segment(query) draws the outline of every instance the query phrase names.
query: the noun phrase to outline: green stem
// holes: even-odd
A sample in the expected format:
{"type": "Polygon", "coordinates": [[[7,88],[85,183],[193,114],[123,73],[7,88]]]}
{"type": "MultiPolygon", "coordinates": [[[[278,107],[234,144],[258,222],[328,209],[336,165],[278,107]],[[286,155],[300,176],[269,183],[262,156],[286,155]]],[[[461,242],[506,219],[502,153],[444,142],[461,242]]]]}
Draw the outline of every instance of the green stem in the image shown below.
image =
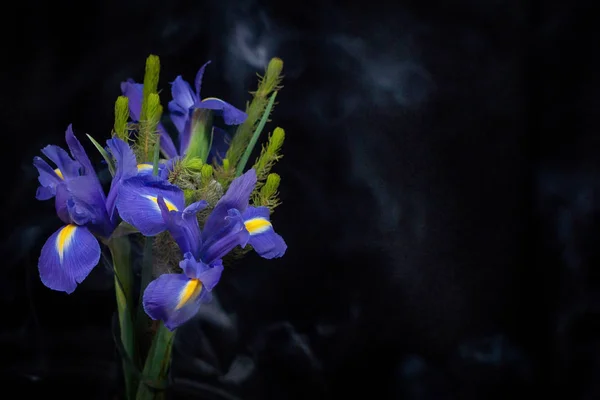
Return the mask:
{"type": "Polygon", "coordinates": [[[166,392],[165,393],[169,368],[171,359],[171,355],[174,333],[169,331],[161,321],[156,333],[146,360],[142,375],[144,380],[139,383],[136,400],[153,400],[165,398],[166,392]]]}
{"type": "Polygon", "coordinates": [[[274,91],[268,103],[264,113],[244,153],[240,161],[237,166],[236,171],[236,177],[241,175],[256,144],[261,133],[265,126],[274,104],[277,95],[277,91],[274,91]]]}
{"type": "Polygon", "coordinates": [[[135,362],[136,358],[133,323],[131,310],[132,300],[133,275],[130,260],[130,244],[128,236],[112,238],[108,244],[112,257],[115,276],[115,287],[118,311],[120,330],[120,337],[123,347],[127,354],[123,359],[123,367],[126,389],[127,399],[133,400],[137,381],[135,373],[135,366],[130,363],[135,362]]]}

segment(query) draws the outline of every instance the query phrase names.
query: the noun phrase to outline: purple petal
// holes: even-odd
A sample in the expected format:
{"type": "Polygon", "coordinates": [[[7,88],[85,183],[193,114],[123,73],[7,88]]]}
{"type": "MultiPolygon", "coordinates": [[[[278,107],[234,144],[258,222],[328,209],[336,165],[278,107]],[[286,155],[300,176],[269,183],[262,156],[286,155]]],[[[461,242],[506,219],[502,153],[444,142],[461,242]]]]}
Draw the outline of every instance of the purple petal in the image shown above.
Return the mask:
{"type": "Polygon", "coordinates": [[[97,181],[99,186],[100,184],[92,164],[83,147],[79,141],[74,135],[72,128],[72,123],[67,128],[65,137],[68,146],[74,158],[80,163],[84,170],[82,174],[94,176],[97,181]]]}
{"type": "Polygon", "coordinates": [[[67,189],[70,196],[67,202],[68,211],[71,221],[79,225],[89,225],[90,228],[100,235],[106,237],[110,235],[115,227],[110,218],[106,208],[106,202],[102,188],[96,185],[96,176],[81,176],[71,180],[66,183],[67,189]]]}
{"type": "Polygon", "coordinates": [[[224,196],[218,201],[210,215],[207,219],[202,236],[204,240],[208,237],[217,233],[224,225],[224,223],[230,209],[237,209],[242,214],[248,206],[250,196],[253,190],[257,180],[255,169],[250,169],[247,172],[233,180],[224,196]]]}
{"type": "Polygon", "coordinates": [[[177,150],[174,144],[172,139],[166,130],[160,122],[157,126],[157,129],[160,135],[160,146],[161,150],[166,157],[170,158],[174,157],[178,155],[177,150]]]}
{"type": "Polygon", "coordinates": [[[162,196],[169,209],[178,211],[184,209],[185,205],[184,196],[183,192],[178,187],[156,177],[145,175],[139,175],[123,182],[120,186],[119,193],[117,199],[117,208],[122,219],[136,228],[145,236],[154,236],[166,230],[167,226],[163,218],[158,202],[158,197],[162,196]]]}
{"type": "Polygon", "coordinates": [[[193,116],[190,115],[183,121],[184,125],[183,129],[179,131],[179,141],[180,145],[179,152],[182,156],[185,156],[192,136],[192,132],[193,116]]]}
{"type": "Polygon", "coordinates": [[[237,209],[232,209],[228,211],[228,216],[224,218],[224,226],[216,233],[208,237],[203,246],[200,256],[201,260],[207,264],[210,264],[226,255],[238,245],[244,247],[248,241],[249,237],[249,233],[245,228],[241,215],[237,209]]]}
{"type": "Polygon", "coordinates": [[[239,125],[243,123],[248,117],[246,113],[238,109],[232,105],[220,99],[210,97],[212,98],[205,98],[199,103],[194,106],[197,108],[214,110],[216,115],[222,116],[225,124],[230,125],[239,125]]]}
{"type": "Polygon", "coordinates": [[[190,279],[186,276],[182,274],[163,274],[149,284],[146,289],[143,296],[143,307],[148,316],[154,320],[162,320],[167,328],[172,331],[192,318],[196,315],[208,291],[198,279],[190,279]]]}
{"type": "Polygon", "coordinates": [[[143,99],[143,84],[135,83],[131,78],[126,81],[121,83],[121,90],[123,95],[128,98],[129,109],[130,113],[131,119],[138,122],[141,114],[142,101],[143,99]]]}
{"type": "Polygon", "coordinates": [[[222,163],[222,159],[225,158],[226,153],[229,147],[231,139],[230,135],[224,130],[217,127],[213,127],[213,138],[211,147],[208,158],[209,161],[215,159],[220,164],[222,163]]]}
{"type": "Polygon", "coordinates": [[[179,107],[179,111],[183,113],[187,112],[198,101],[188,82],[185,81],[181,76],[177,76],[175,80],[171,84],[171,90],[174,103],[179,107]]]}
{"type": "Polygon", "coordinates": [[[199,251],[201,247],[201,238],[199,225],[196,216],[197,212],[205,208],[209,204],[205,201],[200,201],[192,204],[183,211],[170,211],[161,195],[157,197],[157,201],[161,211],[163,219],[167,229],[184,254],[189,252],[195,257],[199,256],[199,251]]]}
{"type": "Polygon", "coordinates": [[[183,260],[178,264],[188,278],[193,279],[197,278],[201,280],[205,288],[210,291],[214,288],[220,279],[223,268],[222,260],[218,259],[209,265],[197,260],[191,253],[186,253],[183,260]]]}
{"type": "Polygon", "coordinates": [[[170,112],[169,116],[171,120],[175,126],[179,134],[180,140],[180,148],[181,146],[181,137],[186,127],[186,123],[188,122],[189,118],[189,111],[187,110],[183,112],[179,110],[181,108],[172,101],[169,104],[169,108],[170,112]]]}
{"type": "Polygon", "coordinates": [[[212,61],[208,61],[199,69],[196,75],[195,80],[195,85],[196,95],[198,99],[201,98],[201,88],[203,76],[205,69],[211,62],[212,61]]]}
{"type": "Polygon", "coordinates": [[[222,273],[224,269],[223,265],[222,260],[218,259],[211,263],[210,268],[207,268],[198,274],[198,279],[202,282],[204,286],[209,292],[213,290],[220,280],[222,273]]]}
{"type": "Polygon", "coordinates": [[[71,196],[68,190],[65,181],[56,187],[55,200],[55,209],[58,216],[66,225],[72,223],[68,208],[68,203],[71,198],[71,196]]]}
{"type": "Polygon", "coordinates": [[[46,161],[41,158],[36,156],[33,161],[33,165],[37,168],[39,175],[38,180],[41,186],[37,188],[36,199],[41,200],[47,200],[55,196],[56,192],[56,187],[63,181],[46,161]]]}
{"type": "Polygon", "coordinates": [[[261,257],[268,259],[280,257],[284,255],[287,248],[286,244],[282,237],[275,232],[269,218],[270,210],[266,207],[253,207],[249,206],[246,210],[243,215],[244,224],[250,235],[248,242],[261,257]]]}
{"type": "Polygon", "coordinates": [[[50,289],[72,293],[76,288],[78,283],[82,282],[99,262],[101,252],[98,241],[87,228],[71,224],[60,228],[47,240],[42,249],[38,264],[41,282],[50,289]]]}
{"type": "Polygon", "coordinates": [[[42,149],[42,153],[47,157],[57,166],[57,170],[55,172],[59,178],[63,179],[67,179],[79,176],[80,172],[81,164],[71,158],[65,150],[57,146],[50,145],[42,149]]]}
{"type": "Polygon", "coordinates": [[[118,193],[118,189],[123,181],[137,175],[138,169],[136,158],[132,150],[128,144],[119,138],[114,138],[107,141],[107,144],[112,154],[116,161],[116,171],[111,183],[111,186],[106,201],[106,208],[112,221],[114,221],[115,213],[116,200],[118,193]]]}

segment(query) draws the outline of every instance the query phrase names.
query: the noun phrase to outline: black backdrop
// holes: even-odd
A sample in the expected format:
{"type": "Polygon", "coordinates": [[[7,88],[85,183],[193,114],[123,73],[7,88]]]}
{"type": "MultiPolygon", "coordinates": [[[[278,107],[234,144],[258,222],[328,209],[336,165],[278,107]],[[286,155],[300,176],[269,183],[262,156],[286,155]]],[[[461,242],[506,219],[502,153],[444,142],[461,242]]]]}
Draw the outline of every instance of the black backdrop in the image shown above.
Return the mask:
{"type": "Polygon", "coordinates": [[[114,399],[120,374],[110,330],[114,299],[110,271],[99,267],[71,296],[50,291],[38,281],[36,261],[45,238],[59,226],[52,203],[35,201],[36,172],[30,161],[48,143],[63,145],[65,127],[72,122],[77,133],[106,139],[112,123],[112,110],[120,82],[130,77],[141,80],[146,55],[159,54],[162,66],[160,87],[168,94],[170,81],[180,74],[189,80],[207,59],[214,60],[206,73],[203,91],[242,106],[270,56],[284,58],[286,76],[272,123],[286,128],[285,158],[276,167],[282,178],[282,203],[273,220],[290,247],[284,259],[268,262],[252,256],[222,277],[215,302],[179,332],[171,373],[179,382],[176,398],[223,398],[197,387],[201,382],[243,399],[329,399],[347,394],[384,399],[494,399],[553,394],[575,399],[598,399],[600,388],[594,377],[600,374],[600,294],[597,258],[598,219],[597,182],[599,145],[595,114],[598,103],[597,18],[584,1],[539,4],[515,1],[375,2],[169,1],[42,2],[33,0],[8,4],[2,14],[1,106],[3,186],[3,251],[0,284],[0,376],[3,393],[114,399]]]}

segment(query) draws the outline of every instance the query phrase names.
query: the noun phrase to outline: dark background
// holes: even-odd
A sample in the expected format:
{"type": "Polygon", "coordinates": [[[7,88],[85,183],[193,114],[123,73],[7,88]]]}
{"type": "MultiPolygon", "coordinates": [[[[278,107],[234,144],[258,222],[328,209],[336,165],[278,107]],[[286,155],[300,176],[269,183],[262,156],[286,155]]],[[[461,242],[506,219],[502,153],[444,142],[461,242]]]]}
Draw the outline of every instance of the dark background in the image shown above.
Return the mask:
{"type": "Polygon", "coordinates": [[[47,289],[38,281],[37,260],[42,243],[60,224],[51,202],[35,201],[37,181],[32,159],[46,144],[64,145],[64,131],[69,123],[99,162],[84,134],[105,140],[109,135],[119,83],[130,77],[141,81],[145,58],[151,53],[161,56],[163,103],[169,99],[169,82],[180,74],[189,81],[206,59],[214,60],[206,72],[202,94],[221,97],[242,108],[270,56],[283,57],[286,76],[271,125],[286,128],[285,156],[275,169],[282,177],[282,204],[272,219],[290,247],[284,259],[268,262],[252,255],[223,276],[213,303],[178,333],[172,371],[175,398],[328,399],[349,395],[377,399],[507,399],[517,396],[600,399],[600,297],[598,167],[600,148],[596,114],[598,105],[597,16],[585,1],[531,3],[518,1],[286,2],[250,1],[108,1],[98,2],[15,2],[2,9],[1,111],[3,192],[0,297],[0,375],[3,393],[105,399],[114,398],[121,378],[110,327],[114,298],[110,270],[100,267],[70,296],[47,289]]]}

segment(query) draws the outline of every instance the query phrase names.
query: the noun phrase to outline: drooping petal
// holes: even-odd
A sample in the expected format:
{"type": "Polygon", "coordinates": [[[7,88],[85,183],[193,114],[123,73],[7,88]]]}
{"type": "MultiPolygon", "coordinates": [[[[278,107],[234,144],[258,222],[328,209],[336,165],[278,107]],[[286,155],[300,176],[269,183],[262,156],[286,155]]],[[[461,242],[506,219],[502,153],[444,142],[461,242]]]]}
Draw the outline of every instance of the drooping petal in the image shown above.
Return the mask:
{"type": "Polygon", "coordinates": [[[54,171],[59,178],[63,179],[67,178],[67,179],[75,177],[80,175],[81,164],[71,158],[65,150],[58,146],[48,145],[42,149],[42,153],[52,161],[57,167],[54,171]]]}
{"type": "Polygon", "coordinates": [[[222,159],[226,157],[225,156],[229,147],[231,139],[230,135],[224,130],[220,128],[213,126],[213,136],[212,145],[209,153],[208,160],[211,161],[216,158],[216,161],[220,164],[222,163],[222,159]]]}
{"type": "Polygon", "coordinates": [[[201,88],[203,76],[204,72],[206,68],[211,62],[212,61],[208,61],[199,69],[196,75],[195,80],[195,87],[197,100],[201,98],[201,88]]]}
{"type": "MultiPolygon", "coordinates": [[[[128,81],[121,83],[121,90],[123,95],[128,98],[129,108],[131,119],[135,121],[139,121],[142,106],[143,96],[143,84],[137,83],[131,79],[126,80],[128,81]]],[[[177,154],[176,148],[170,136],[164,127],[159,122],[157,129],[160,135],[160,143],[161,149],[168,158],[176,156],[177,154]]]]}
{"type": "Polygon", "coordinates": [[[249,239],[249,234],[244,225],[242,217],[239,211],[235,209],[230,209],[228,214],[224,219],[223,227],[218,231],[208,237],[204,243],[200,254],[200,258],[205,264],[210,264],[226,255],[237,246],[245,247],[249,239]]]}
{"type": "Polygon", "coordinates": [[[187,207],[182,211],[169,210],[162,196],[159,195],[157,201],[161,211],[163,219],[167,229],[184,254],[189,252],[195,257],[199,256],[199,251],[201,247],[201,238],[199,225],[196,217],[196,213],[205,208],[208,204],[205,200],[194,203],[187,207]]]}
{"type": "Polygon", "coordinates": [[[282,237],[274,231],[273,227],[269,219],[270,212],[268,207],[255,207],[249,206],[242,216],[244,223],[246,229],[250,235],[248,242],[261,257],[268,259],[280,257],[284,255],[287,248],[286,244],[282,237]]]}
{"type": "Polygon", "coordinates": [[[158,204],[158,197],[162,196],[169,210],[181,211],[185,208],[184,194],[177,186],[173,185],[168,182],[157,177],[146,175],[139,175],[125,181],[120,185],[119,192],[117,199],[117,209],[122,219],[136,228],[145,236],[154,236],[164,231],[167,227],[158,204]]]}
{"type": "Polygon", "coordinates": [[[206,297],[207,290],[199,279],[189,279],[185,274],[163,274],[149,284],[146,289],[143,296],[143,306],[147,315],[154,320],[162,320],[167,328],[172,331],[192,318],[197,314],[201,304],[206,297]]]}
{"type": "Polygon", "coordinates": [[[196,108],[209,109],[215,111],[215,114],[223,117],[225,124],[230,125],[239,125],[243,123],[248,117],[246,113],[242,111],[230,104],[218,98],[211,97],[203,99],[200,103],[195,105],[196,108]]]}
{"type": "Polygon", "coordinates": [[[133,151],[127,143],[118,138],[108,139],[107,144],[111,153],[116,161],[116,169],[106,201],[106,208],[112,221],[114,222],[115,214],[116,199],[118,194],[118,189],[123,181],[137,175],[138,171],[138,166],[133,151]]]}
{"type": "Polygon", "coordinates": [[[41,282],[50,289],[72,293],[76,288],[78,283],[82,282],[99,262],[101,252],[98,241],[88,229],[74,224],[70,224],[60,228],[47,240],[42,249],[38,264],[41,282]]]}
{"type": "Polygon", "coordinates": [[[255,169],[250,169],[245,173],[233,180],[224,196],[218,201],[213,210],[207,219],[202,234],[203,239],[206,240],[206,238],[215,234],[223,227],[229,210],[236,209],[242,214],[248,206],[250,196],[253,190],[257,180],[255,169]]]}
{"type": "Polygon", "coordinates": [[[33,161],[33,165],[37,168],[39,175],[38,180],[41,186],[38,187],[36,194],[36,199],[41,200],[47,200],[55,196],[56,192],[56,188],[63,180],[58,174],[46,161],[41,158],[36,156],[33,161]]]}
{"type": "Polygon", "coordinates": [[[171,84],[171,90],[174,104],[175,104],[179,107],[179,111],[183,114],[189,111],[194,105],[197,101],[197,99],[188,82],[185,81],[181,76],[177,76],[175,80],[171,84]]]}
{"type": "Polygon", "coordinates": [[[115,226],[111,220],[106,207],[106,202],[102,188],[97,186],[94,177],[88,175],[75,178],[66,182],[67,189],[70,196],[67,202],[68,211],[71,221],[79,225],[87,225],[94,231],[100,235],[105,237],[109,236],[115,226]]]}

